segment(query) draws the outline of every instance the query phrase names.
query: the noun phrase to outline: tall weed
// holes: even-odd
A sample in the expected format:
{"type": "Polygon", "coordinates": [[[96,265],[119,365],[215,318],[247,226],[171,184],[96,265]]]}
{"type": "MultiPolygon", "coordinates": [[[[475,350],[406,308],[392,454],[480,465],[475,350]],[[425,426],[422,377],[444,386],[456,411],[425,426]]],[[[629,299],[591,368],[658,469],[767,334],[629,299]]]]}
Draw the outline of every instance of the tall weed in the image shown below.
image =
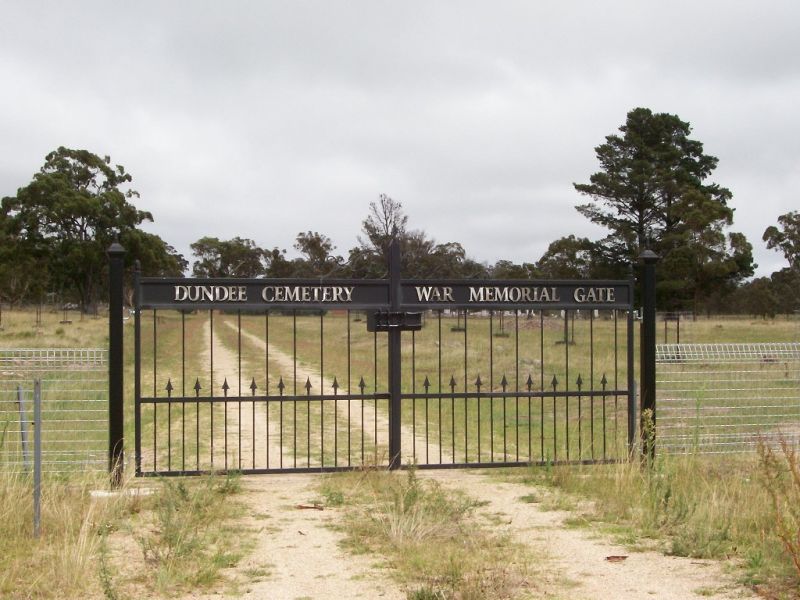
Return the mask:
{"type": "Polygon", "coordinates": [[[800,488],[790,488],[789,467],[782,467],[782,476],[771,478],[778,498],[785,497],[772,511],[770,496],[762,483],[762,466],[752,457],[731,455],[722,457],[657,455],[651,460],[636,460],[610,465],[578,466],[556,466],[547,471],[533,470],[531,479],[593,500],[583,508],[587,519],[611,524],[627,543],[655,545],[672,554],[697,558],[738,559],[745,569],[744,579],[751,584],[793,585],[800,581],[777,537],[773,533],[776,512],[788,514],[783,521],[787,538],[800,517],[800,488]]]}
{"type": "Polygon", "coordinates": [[[800,580],[800,459],[797,454],[797,449],[785,439],[779,441],[780,451],[762,441],[759,445],[758,449],[764,484],[770,499],[773,512],[773,531],[781,543],[787,555],[791,560],[800,580]]]}

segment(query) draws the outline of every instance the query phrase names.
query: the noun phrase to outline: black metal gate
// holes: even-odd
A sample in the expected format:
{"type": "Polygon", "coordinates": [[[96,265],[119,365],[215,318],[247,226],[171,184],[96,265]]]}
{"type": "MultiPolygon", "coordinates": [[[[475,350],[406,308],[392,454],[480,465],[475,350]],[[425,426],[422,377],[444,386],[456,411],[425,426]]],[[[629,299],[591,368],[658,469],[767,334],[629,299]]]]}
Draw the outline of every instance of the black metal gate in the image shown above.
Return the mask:
{"type": "Polygon", "coordinates": [[[388,280],[219,280],[135,278],[135,455],[137,475],[164,475],[236,470],[249,473],[334,470],[370,466],[397,467],[414,464],[426,468],[614,461],[627,457],[635,437],[633,351],[632,281],[401,281],[397,248],[393,246],[388,280]]]}

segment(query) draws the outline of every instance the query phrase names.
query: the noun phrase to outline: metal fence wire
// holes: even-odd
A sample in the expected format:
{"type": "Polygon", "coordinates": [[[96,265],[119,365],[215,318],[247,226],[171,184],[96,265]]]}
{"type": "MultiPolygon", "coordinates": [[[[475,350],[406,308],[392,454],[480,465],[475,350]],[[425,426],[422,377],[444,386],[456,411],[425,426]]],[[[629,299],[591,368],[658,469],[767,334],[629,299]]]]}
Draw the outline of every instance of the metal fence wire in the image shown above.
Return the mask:
{"type": "Polygon", "coordinates": [[[102,471],[107,468],[108,430],[108,353],[106,349],[74,349],[48,348],[44,349],[0,349],[0,469],[7,471],[20,471],[31,469],[33,446],[33,401],[34,379],[41,379],[42,413],[42,468],[44,472],[56,473],[80,470],[102,471]]]}
{"type": "Polygon", "coordinates": [[[770,444],[782,438],[794,443],[800,442],[800,343],[759,343],[741,344],[728,343],[724,344],[659,344],[656,348],[657,372],[657,448],[667,453],[724,453],[752,451],[761,440],[770,444]]]}

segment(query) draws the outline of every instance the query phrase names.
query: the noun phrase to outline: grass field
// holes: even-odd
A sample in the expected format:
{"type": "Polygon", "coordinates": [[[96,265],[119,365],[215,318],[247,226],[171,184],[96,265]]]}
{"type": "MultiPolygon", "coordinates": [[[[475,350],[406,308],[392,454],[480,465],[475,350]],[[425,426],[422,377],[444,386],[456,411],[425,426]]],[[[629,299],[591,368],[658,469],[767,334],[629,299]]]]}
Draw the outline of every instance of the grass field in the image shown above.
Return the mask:
{"type": "MultiPolygon", "coordinates": [[[[579,512],[575,520],[605,528],[631,543],[650,538],[670,552],[695,556],[735,556],[743,562],[743,580],[769,597],[793,598],[799,583],[791,549],[780,538],[798,529],[797,486],[792,487],[792,462],[775,453],[770,462],[764,457],[660,457],[651,471],[643,471],[638,464],[543,468],[497,475],[553,485],[564,492],[563,505],[577,510],[576,495],[598,500],[590,512],[579,512]]],[[[364,321],[333,314],[321,318],[317,315],[271,317],[268,326],[263,316],[242,315],[241,370],[238,358],[238,316],[215,314],[214,344],[197,341],[208,335],[208,314],[186,315],[165,312],[157,314],[157,342],[153,353],[153,320],[143,320],[143,394],[164,397],[168,380],[175,395],[186,390],[190,396],[197,381],[205,394],[222,395],[221,386],[226,377],[238,401],[213,409],[216,425],[227,417],[236,435],[241,422],[238,394],[247,395],[253,378],[260,393],[274,394],[282,377],[288,394],[305,394],[306,373],[316,393],[337,379],[340,394],[356,391],[363,376],[367,393],[386,390],[385,340],[367,333],[364,321]],[[219,361],[227,350],[234,363],[209,369],[211,348],[219,361]],[[267,341],[273,350],[269,356],[253,337],[267,341]]],[[[609,319],[575,320],[575,344],[563,345],[563,321],[544,322],[506,316],[503,336],[494,336],[500,326],[496,319],[469,317],[466,331],[450,331],[455,319],[432,317],[421,332],[404,335],[404,394],[419,393],[427,375],[431,390],[449,390],[450,376],[456,380],[456,393],[480,375],[485,390],[502,391],[500,381],[505,374],[509,390],[523,389],[530,373],[534,389],[546,387],[553,375],[573,384],[578,375],[594,384],[615,365],[610,341],[615,329],[609,319]]],[[[3,312],[0,347],[106,347],[108,326],[103,318],[73,318],[72,324],[60,323],[64,315],[43,313],[41,326],[36,328],[34,313],[3,312]]],[[[296,437],[299,458],[309,454],[344,464],[348,454],[331,450],[332,439],[356,438],[377,421],[346,422],[341,415],[317,403],[301,401],[282,405],[287,416],[297,410],[297,417],[285,425],[283,442],[296,437]],[[309,429],[318,431],[322,422],[325,440],[308,436],[309,429]]],[[[789,320],[701,319],[691,323],[681,322],[682,343],[722,342],[797,341],[797,322],[789,320]]],[[[482,416],[490,415],[495,425],[481,434],[482,449],[493,448],[502,456],[527,453],[527,432],[534,426],[516,415],[517,398],[482,400],[482,416]]],[[[209,447],[192,445],[193,433],[207,430],[213,410],[201,405],[199,413],[190,405],[159,405],[157,416],[143,413],[145,428],[171,410],[171,425],[158,435],[178,436],[185,425],[187,445],[169,458],[159,447],[158,462],[173,460],[173,466],[208,453],[209,447]]],[[[12,547],[28,535],[17,510],[14,523],[3,521],[3,532],[16,531],[2,554],[22,557],[4,566],[6,590],[18,585],[49,554],[19,555],[12,547]]],[[[461,423],[466,414],[448,400],[427,402],[432,443],[453,453],[452,422],[461,423]]],[[[133,328],[130,320],[125,323],[126,440],[129,458],[133,450],[133,328]]],[[[62,537],[48,542],[59,557],[75,552],[69,544],[82,544],[95,566],[105,551],[100,545],[86,546],[86,533],[81,533],[84,516],[62,537]]],[[[8,479],[3,483],[4,505],[24,505],[18,490],[27,488],[24,479],[8,479]]],[[[65,492],[52,498],[80,516],[87,506],[84,495],[65,492]]],[[[409,429],[427,404],[418,397],[415,413],[405,399],[403,423],[409,429]]],[[[577,451],[577,403],[569,405],[572,451],[577,451]]],[[[256,417],[277,421],[281,403],[272,403],[256,417]]],[[[468,428],[477,416],[477,403],[466,404],[468,428]]],[[[625,382],[627,365],[618,357],[616,377],[625,382]]],[[[231,442],[229,460],[235,466],[242,450],[231,442]]],[[[72,591],[84,589],[73,578],[60,583],[72,591]]],[[[456,459],[465,448],[457,442],[465,430],[456,428],[456,459]]],[[[157,504],[148,504],[149,518],[159,518],[157,504]]],[[[63,575],[51,574],[53,582],[71,573],[72,563],[67,564],[63,575]]],[[[224,554],[208,560],[224,563],[234,559],[224,554]]],[[[526,399],[522,399],[520,417],[527,417],[526,399]]],[[[122,520],[130,519],[130,509],[122,507],[122,520]]],[[[244,414],[255,405],[241,402],[244,414]]],[[[266,434],[268,428],[260,425],[255,434],[266,434]]],[[[100,576],[90,585],[103,586],[100,576]]],[[[476,457],[476,445],[466,449],[476,457]]],[[[93,516],[92,523],[108,522],[93,516]]],[[[566,423],[564,411],[556,415],[566,423]]],[[[373,458],[379,453],[373,442],[373,458]]],[[[374,408],[366,401],[367,413],[374,408]]]]}

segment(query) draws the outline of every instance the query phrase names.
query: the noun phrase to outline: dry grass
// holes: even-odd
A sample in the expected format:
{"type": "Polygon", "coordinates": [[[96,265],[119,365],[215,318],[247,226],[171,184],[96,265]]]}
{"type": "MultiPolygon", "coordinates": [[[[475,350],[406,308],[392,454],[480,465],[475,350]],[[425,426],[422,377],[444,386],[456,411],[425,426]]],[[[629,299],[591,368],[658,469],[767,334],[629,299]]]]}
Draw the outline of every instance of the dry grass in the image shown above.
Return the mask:
{"type": "Polygon", "coordinates": [[[148,594],[173,595],[178,591],[221,584],[223,570],[235,564],[250,543],[251,535],[235,524],[241,508],[232,495],[238,491],[238,483],[230,478],[205,478],[183,483],[176,481],[152,482],[154,494],[148,495],[135,494],[133,483],[128,480],[119,494],[98,496],[91,494],[92,490],[104,487],[105,482],[91,476],[73,476],[68,479],[44,479],[42,500],[41,537],[33,539],[31,482],[28,477],[5,473],[0,475],[0,597],[9,599],[90,598],[140,597],[148,594]]]}
{"type": "Polygon", "coordinates": [[[466,496],[445,491],[435,481],[418,479],[413,469],[403,473],[369,470],[327,477],[321,486],[321,492],[328,504],[345,506],[344,530],[346,547],[357,553],[377,553],[385,557],[408,592],[408,597],[415,600],[436,599],[470,600],[518,597],[532,586],[528,577],[530,558],[527,551],[506,537],[495,534],[474,514],[477,504],[466,496]]]}
{"type": "Polygon", "coordinates": [[[558,505],[580,513],[575,522],[594,525],[614,534],[622,542],[632,547],[656,547],[669,554],[698,558],[731,559],[740,569],[740,579],[767,597],[793,598],[800,588],[800,574],[793,563],[793,554],[782,540],[784,536],[796,543],[798,534],[800,491],[792,476],[791,460],[784,459],[770,449],[765,449],[767,459],[752,456],[659,456],[649,465],[638,460],[610,465],[539,468],[502,476],[557,488],[559,498],[558,505]],[[590,503],[574,502],[575,498],[590,499],[590,503]]]}

